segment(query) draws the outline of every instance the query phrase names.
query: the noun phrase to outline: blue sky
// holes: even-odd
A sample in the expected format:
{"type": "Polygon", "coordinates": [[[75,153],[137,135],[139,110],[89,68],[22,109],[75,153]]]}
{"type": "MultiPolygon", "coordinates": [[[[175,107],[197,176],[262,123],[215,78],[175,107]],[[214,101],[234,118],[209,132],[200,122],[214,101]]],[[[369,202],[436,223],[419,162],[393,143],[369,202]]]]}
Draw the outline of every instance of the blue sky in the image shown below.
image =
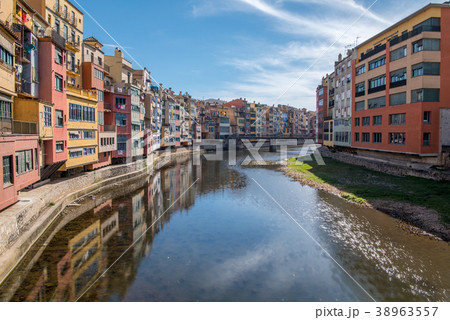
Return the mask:
{"type": "MultiPolygon", "coordinates": [[[[157,82],[176,91],[188,92],[195,98],[221,98],[227,100],[244,97],[251,101],[272,104],[288,104],[295,107],[304,107],[315,110],[315,90],[322,76],[332,71],[337,55],[345,52],[345,47],[354,44],[358,38],[359,43],[429,3],[429,1],[413,0],[250,0],[136,0],[123,1],[88,0],[75,0],[82,6],[112,35],[139,64],[148,68],[157,82]],[[365,10],[373,4],[370,11],[365,10]]],[[[104,52],[111,55],[116,45],[112,39],[104,32],[85,13],[84,28],[84,37],[93,36],[105,44],[104,52]]],[[[134,68],[140,67],[133,61],[134,68]]]]}

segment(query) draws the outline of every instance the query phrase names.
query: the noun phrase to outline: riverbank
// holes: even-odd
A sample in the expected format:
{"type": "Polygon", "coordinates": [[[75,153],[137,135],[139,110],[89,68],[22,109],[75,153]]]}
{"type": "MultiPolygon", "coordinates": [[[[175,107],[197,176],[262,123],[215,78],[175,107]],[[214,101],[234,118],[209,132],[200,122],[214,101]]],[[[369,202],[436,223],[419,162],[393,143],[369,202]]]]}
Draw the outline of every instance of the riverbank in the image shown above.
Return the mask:
{"type": "Polygon", "coordinates": [[[412,225],[409,229],[415,233],[428,233],[445,241],[450,242],[450,204],[447,199],[450,192],[450,183],[446,182],[423,179],[424,178],[393,176],[354,165],[343,163],[330,158],[324,158],[326,165],[321,166],[314,162],[303,163],[292,159],[280,169],[288,176],[304,184],[336,195],[356,204],[373,208],[400,219],[412,225]]]}

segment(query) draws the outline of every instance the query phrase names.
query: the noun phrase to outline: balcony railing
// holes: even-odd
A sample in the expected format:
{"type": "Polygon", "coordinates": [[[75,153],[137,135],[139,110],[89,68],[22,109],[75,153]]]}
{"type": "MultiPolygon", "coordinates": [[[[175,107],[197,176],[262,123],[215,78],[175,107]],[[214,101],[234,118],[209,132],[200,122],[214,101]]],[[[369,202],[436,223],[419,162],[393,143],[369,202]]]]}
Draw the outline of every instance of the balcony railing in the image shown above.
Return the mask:
{"type": "Polygon", "coordinates": [[[390,83],[390,88],[395,88],[403,86],[406,86],[407,82],[406,78],[405,80],[398,81],[390,83]]]}
{"type": "Polygon", "coordinates": [[[104,125],[103,128],[104,128],[104,132],[116,132],[116,126],[114,125],[104,125]]]}
{"type": "Polygon", "coordinates": [[[368,90],[368,94],[377,93],[375,92],[385,91],[386,89],[386,85],[382,85],[384,86],[374,87],[376,88],[371,88],[368,90]]]}
{"type": "Polygon", "coordinates": [[[364,54],[363,52],[359,60],[360,62],[379,53],[385,50],[386,50],[386,44],[376,47],[371,51],[364,54]]]}
{"type": "Polygon", "coordinates": [[[427,31],[436,32],[440,32],[442,27],[438,26],[423,26],[418,28],[417,28],[412,31],[408,33],[402,34],[402,35],[395,38],[390,41],[390,45],[392,46],[407,40],[408,39],[420,34],[423,32],[427,31]]]}
{"type": "Polygon", "coordinates": [[[12,131],[12,119],[6,118],[0,118],[0,133],[11,133],[12,131]]]}
{"type": "Polygon", "coordinates": [[[29,122],[13,121],[13,130],[12,130],[14,134],[38,134],[38,124],[33,122],[29,122]]]}
{"type": "Polygon", "coordinates": [[[335,106],[335,101],[330,101],[329,104],[330,109],[331,108],[335,106]]]}
{"type": "Polygon", "coordinates": [[[335,89],[334,88],[329,91],[329,95],[332,96],[335,94],[335,89]]]}
{"type": "Polygon", "coordinates": [[[365,95],[366,94],[365,89],[364,91],[356,92],[355,97],[360,97],[365,95]]]}

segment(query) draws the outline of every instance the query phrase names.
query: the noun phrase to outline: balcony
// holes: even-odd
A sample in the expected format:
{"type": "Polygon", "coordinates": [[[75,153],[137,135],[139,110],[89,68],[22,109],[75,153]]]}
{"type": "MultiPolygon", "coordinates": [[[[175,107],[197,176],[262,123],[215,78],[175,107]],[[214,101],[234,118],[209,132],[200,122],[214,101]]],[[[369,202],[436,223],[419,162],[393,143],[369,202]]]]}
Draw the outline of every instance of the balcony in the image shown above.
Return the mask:
{"type": "Polygon", "coordinates": [[[104,130],[102,131],[107,132],[116,132],[116,126],[114,125],[105,125],[103,126],[104,130]]]}
{"type": "Polygon", "coordinates": [[[365,53],[362,53],[360,58],[359,61],[360,62],[379,53],[385,50],[386,50],[386,44],[379,46],[376,47],[372,50],[364,54],[365,53]]]}
{"type": "Polygon", "coordinates": [[[66,42],[66,48],[71,51],[75,52],[79,52],[80,50],[80,42],[71,39],[67,39],[66,42]]]}
{"type": "Polygon", "coordinates": [[[17,134],[38,134],[38,124],[33,122],[27,122],[17,121],[13,121],[13,124],[12,133],[17,134]]]}
{"type": "Polygon", "coordinates": [[[71,76],[76,77],[80,76],[81,72],[80,71],[80,65],[72,65],[74,64],[70,62],[67,66],[67,73],[71,76]]]}
{"type": "Polygon", "coordinates": [[[403,86],[406,86],[407,82],[406,78],[405,80],[402,80],[390,83],[390,88],[395,88],[403,86]]]}
{"type": "Polygon", "coordinates": [[[365,95],[366,94],[365,89],[364,91],[356,92],[355,97],[360,97],[365,95]]]}
{"type": "Polygon", "coordinates": [[[390,45],[393,46],[397,44],[407,40],[426,31],[435,32],[440,32],[442,27],[438,26],[424,26],[422,27],[416,28],[416,29],[408,33],[402,34],[402,35],[395,38],[390,41],[390,45]]]}
{"type": "Polygon", "coordinates": [[[335,92],[335,89],[334,88],[329,91],[329,96],[334,96],[335,92]]]}
{"type": "Polygon", "coordinates": [[[371,88],[368,90],[368,94],[377,93],[375,92],[385,91],[386,89],[386,85],[382,85],[384,86],[374,87],[376,88],[371,88]]]}
{"type": "Polygon", "coordinates": [[[330,101],[329,104],[329,108],[333,108],[335,105],[335,101],[333,100],[334,101],[330,101]]]}

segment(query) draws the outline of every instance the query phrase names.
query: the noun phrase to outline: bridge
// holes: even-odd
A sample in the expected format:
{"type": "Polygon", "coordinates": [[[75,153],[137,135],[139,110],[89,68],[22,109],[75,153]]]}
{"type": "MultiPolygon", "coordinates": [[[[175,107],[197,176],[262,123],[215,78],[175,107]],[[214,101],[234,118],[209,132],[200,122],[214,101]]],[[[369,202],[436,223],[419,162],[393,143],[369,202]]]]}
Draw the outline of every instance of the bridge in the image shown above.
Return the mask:
{"type": "MultiPolygon", "coordinates": [[[[314,140],[314,137],[307,135],[291,135],[289,136],[281,135],[261,136],[249,135],[229,135],[226,139],[222,140],[218,140],[218,143],[223,142],[224,149],[229,149],[230,145],[230,141],[235,141],[237,149],[246,149],[245,145],[243,141],[249,141],[254,145],[259,142],[264,141],[263,147],[269,147],[270,152],[276,152],[279,147],[284,144],[278,142],[285,140],[297,140],[296,146],[302,145],[308,140],[314,140]]],[[[289,146],[294,146],[291,141],[289,146]]]]}

